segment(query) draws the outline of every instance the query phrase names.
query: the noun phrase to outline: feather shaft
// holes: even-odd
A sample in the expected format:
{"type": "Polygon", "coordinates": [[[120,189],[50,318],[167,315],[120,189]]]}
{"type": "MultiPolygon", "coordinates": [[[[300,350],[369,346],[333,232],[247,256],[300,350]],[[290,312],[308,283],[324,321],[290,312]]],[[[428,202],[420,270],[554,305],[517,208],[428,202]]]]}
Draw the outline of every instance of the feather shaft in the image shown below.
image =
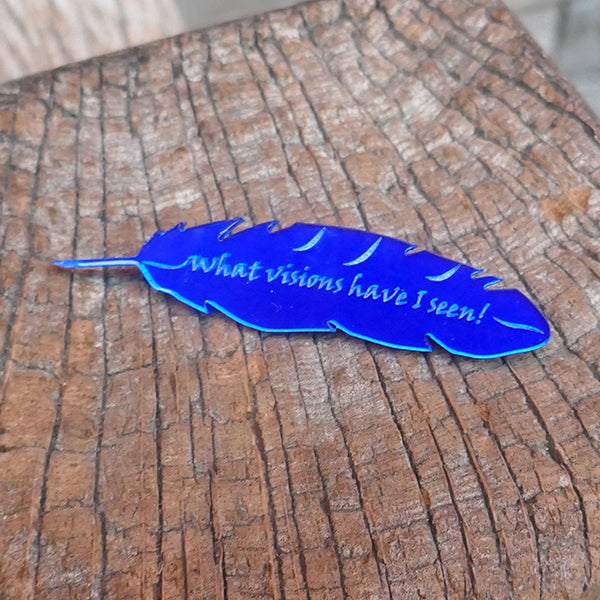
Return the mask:
{"type": "Polygon", "coordinates": [[[115,258],[87,259],[77,259],[53,261],[53,264],[66,269],[72,269],[95,268],[117,266],[139,266],[139,261],[134,257],[119,257],[115,258]]]}

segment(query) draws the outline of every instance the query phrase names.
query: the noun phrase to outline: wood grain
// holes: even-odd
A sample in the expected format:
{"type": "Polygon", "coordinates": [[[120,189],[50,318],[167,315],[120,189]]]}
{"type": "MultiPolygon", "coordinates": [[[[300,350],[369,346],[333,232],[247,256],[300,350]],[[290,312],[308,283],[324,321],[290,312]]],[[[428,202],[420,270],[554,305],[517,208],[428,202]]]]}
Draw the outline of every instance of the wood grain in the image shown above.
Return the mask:
{"type": "Polygon", "coordinates": [[[3,598],[293,598],[305,599],[520,598],[588,598],[597,587],[600,569],[600,214],[598,124],[578,97],[504,8],[487,0],[328,0],[178,37],[8,84],[0,89],[0,333],[2,374],[0,392],[0,583],[3,598]],[[139,274],[125,269],[70,273],[53,268],[50,259],[133,254],[155,230],[243,215],[250,225],[276,218],[286,226],[297,220],[356,227],[402,238],[455,259],[483,267],[529,295],[553,324],[550,344],[535,352],[484,362],[451,356],[439,349],[429,355],[384,349],[343,335],[270,335],[257,333],[216,314],[207,318],[150,289],[139,274]]]}
{"type": "Polygon", "coordinates": [[[25,76],[35,72],[58,67],[68,63],[146,43],[179,33],[185,29],[175,0],[0,0],[0,22],[2,26],[2,43],[0,47],[0,82],[25,76]]]}

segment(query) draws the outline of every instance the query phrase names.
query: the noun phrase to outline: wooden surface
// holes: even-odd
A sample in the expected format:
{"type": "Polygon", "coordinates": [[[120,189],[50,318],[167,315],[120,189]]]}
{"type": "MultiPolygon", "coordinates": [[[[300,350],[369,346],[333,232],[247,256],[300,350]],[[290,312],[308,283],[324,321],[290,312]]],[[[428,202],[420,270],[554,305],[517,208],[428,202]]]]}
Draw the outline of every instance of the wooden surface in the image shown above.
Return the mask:
{"type": "Polygon", "coordinates": [[[303,599],[590,598],[600,574],[600,231],[600,149],[597,123],[579,99],[501,6],[470,0],[327,1],[219,27],[4,85],[0,90],[0,290],[1,392],[0,401],[0,593],[1,598],[298,598],[303,599]],[[550,344],[534,353],[483,361],[452,357],[439,348],[429,355],[384,349],[343,335],[265,335],[216,315],[206,317],[150,289],[139,274],[125,269],[71,274],[51,266],[50,259],[131,254],[155,231],[183,221],[194,224],[241,215],[251,224],[273,219],[347,225],[395,236],[495,273],[531,297],[553,324],[550,344]]]}
{"type": "Polygon", "coordinates": [[[0,83],[36,72],[61,66],[65,64],[152,41],[180,33],[184,28],[175,0],[0,0],[0,21],[2,29],[2,42],[0,46],[0,83]]]}

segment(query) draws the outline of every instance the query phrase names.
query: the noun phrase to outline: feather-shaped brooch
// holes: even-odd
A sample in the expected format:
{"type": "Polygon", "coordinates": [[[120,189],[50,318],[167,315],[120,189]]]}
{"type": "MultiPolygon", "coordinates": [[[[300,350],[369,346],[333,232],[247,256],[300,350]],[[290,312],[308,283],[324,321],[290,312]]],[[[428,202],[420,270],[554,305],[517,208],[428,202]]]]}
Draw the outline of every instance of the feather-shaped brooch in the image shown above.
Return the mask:
{"type": "Polygon", "coordinates": [[[135,257],[55,261],[64,269],[132,265],[137,266],[151,286],[170,295],[204,313],[214,308],[242,324],[262,331],[277,332],[327,332],[341,330],[353,336],[394,348],[421,351],[431,351],[430,339],[455,354],[476,358],[491,358],[537,349],[548,341],[551,332],[545,318],[529,299],[516,289],[487,289],[500,278],[479,275],[483,271],[425,251],[415,251],[415,246],[399,240],[362,231],[338,227],[299,223],[273,232],[276,222],[268,222],[232,234],[242,218],[186,228],[181,224],[165,232],[156,232],[135,257]]]}

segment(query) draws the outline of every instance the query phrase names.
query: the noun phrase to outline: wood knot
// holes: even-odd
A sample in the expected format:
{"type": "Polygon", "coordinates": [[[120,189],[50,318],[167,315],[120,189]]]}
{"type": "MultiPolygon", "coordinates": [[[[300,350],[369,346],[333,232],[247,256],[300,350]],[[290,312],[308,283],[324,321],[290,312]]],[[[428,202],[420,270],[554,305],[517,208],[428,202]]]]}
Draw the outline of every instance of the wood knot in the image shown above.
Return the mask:
{"type": "Polygon", "coordinates": [[[589,199],[592,193],[592,189],[588,186],[579,186],[574,188],[564,188],[562,194],[558,196],[545,198],[541,202],[542,209],[548,218],[560,224],[566,217],[571,215],[578,210],[584,212],[588,209],[589,203],[589,199]]]}

